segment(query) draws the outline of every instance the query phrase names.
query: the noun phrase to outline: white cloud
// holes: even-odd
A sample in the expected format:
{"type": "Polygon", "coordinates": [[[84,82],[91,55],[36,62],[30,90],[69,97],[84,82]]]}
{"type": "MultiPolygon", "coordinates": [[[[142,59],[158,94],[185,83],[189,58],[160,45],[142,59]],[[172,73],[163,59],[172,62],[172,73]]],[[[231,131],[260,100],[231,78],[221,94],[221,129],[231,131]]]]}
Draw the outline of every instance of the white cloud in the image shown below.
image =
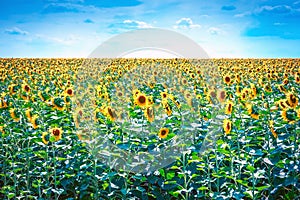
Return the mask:
{"type": "Polygon", "coordinates": [[[28,35],[28,32],[20,29],[18,27],[14,27],[11,29],[6,29],[4,32],[11,35],[28,35]]]}
{"type": "Polygon", "coordinates": [[[153,27],[152,25],[142,21],[132,20],[124,20],[123,23],[129,25],[133,27],[139,28],[143,29],[141,28],[153,28],[153,27]]]}
{"type": "Polygon", "coordinates": [[[175,29],[186,29],[201,28],[201,25],[197,24],[194,24],[191,18],[182,18],[176,21],[176,25],[172,27],[175,29]]]}
{"type": "Polygon", "coordinates": [[[211,27],[207,30],[209,34],[214,35],[220,35],[224,33],[225,32],[221,29],[216,27],[211,27]]]}
{"type": "Polygon", "coordinates": [[[251,12],[247,11],[247,12],[236,14],[233,16],[239,18],[245,17],[251,15],[251,12]]]}

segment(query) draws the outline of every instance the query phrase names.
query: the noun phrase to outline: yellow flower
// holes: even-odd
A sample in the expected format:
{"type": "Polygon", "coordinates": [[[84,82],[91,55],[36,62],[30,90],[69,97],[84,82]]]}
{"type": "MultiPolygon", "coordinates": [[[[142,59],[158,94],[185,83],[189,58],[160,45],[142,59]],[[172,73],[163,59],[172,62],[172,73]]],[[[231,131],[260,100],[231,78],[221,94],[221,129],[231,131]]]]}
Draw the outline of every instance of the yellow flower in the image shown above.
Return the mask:
{"type": "Polygon", "coordinates": [[[37,123],[38,115],[34,115],[31,119],[30,121],[32,125],[33,129],[37,129],[38,127],[37,123]]]}
{"type": "Polygon", "coordinates": [[[272,134],[275,138],[278,138],[278,134],[275,132],[274,127],[274,121],[272,120],[270,120],[269,123],[270,130],[272,134]]]}
{"type": "Polygon", "coordinates": [[[42,135],[42,140],[44,144],[48,144],[50,142],[48,141],[47,141],[46,137],[48,134],[48,132],[43,132],[42,135]]]}
{"type": "Polygon", "coordinates": [[[225,109],[225,114],[231,115],[230,114],[232,113],[234,104],[233,103],[232,101],[227,101],[227,103],[225,109]]]}
{"type": "Polygon", "coordinates": [[[9,110],[10,114],[10,115],[16,123],[17,122],[21,119],[17,117],[16,114],[15,109],[13,108],[9,110]]]}
{"type": "Polygon", "coordinates": [[[226,91],[224,90],[218,90],[217,99],[218,97],[219,102],[221,102],[221,103],[225,101],[226,97],[226,91]]]}
{"type": "Polygon", "coordinates": [[[231,83],[231,79],[230,75],[225,75],[223,78],[224,83],[226,83],[228,85],[232,84],[231,83]]]}
{"type": "Polygon", "coordinates": [[[225,119],[223,122],[223,128],[225,133],[228,134],[231,132],[232,127],[232,123],[229,119],[225,119]]]}
{"type": "Polygon", "coordinates": [[[161,128],[159,132],[158,136],[163,139],[167,137],[169,133],[169,129],[167,128],[161,128]]]}
{"type": "Polygon", "coordinates": [[[288,104],[291,108],[296,108],[296,107],[298,104],[298,99],[293,93],[289,92],[286,94],[286,96],[288,104]]]}
{"type": "Polygon", "coordinates": [[[74,94],[74,92],[72,88],[67,88],[65,91],[65,95],[72,97],[74,94]]]}
{"type": "Polygon", "coordinates": [[[178,109],[180,109],[181,105],[177,98],[175,97],[171,94],[169,94],[169,97],[173,103],[177,106],[178,109]]]}
{"type": "Polygon", "coordinates": [[[142,108],[143,108],[147,107],[147,100],[148,102],[147,97],[145,94],[141,93],[140,93],[136,96],[135,100],[135,104],[142,108]]]}
{"type": "Polygon", "coordinates": [[[144,112],[144,114],[146,118],[149,122],[153,122],[154,120],[154,111],[152,107],[148,107],[144,112]]]}
{"type": "Polygon", "coordinates": [[[51,128],[49,131],[52,137],[54,137],[55,141],[59,141],[62,137],[62,134],[63,132],[61,128],[51,128]]]}
{"type": "Polygon", "coordinates": [[[104,111],[104,113],[111,121],[115,121],[117,117],[117,115],[114,109],[109,106],[107,106],[104,111]]]}
{"type": "Polygon", "coordinates": [[[30,108],[25,111],[25,116],[26,116],[28,121],[31,121],[32,116],[31,115],[31,109],[30,108]]]}
{"type": "Polygon", "coordinates": [[[167,100],[163,100],[165,101],[162,101],[162,104],[168,116],[170,116],[172,114],[172,110],[170,105],[167,100]]]}
{"type": "Polygon", "coordinates": [[[162,92],[160,93],[162,100],[169,98],[168,97],[168,93],[166,92],[162,92]]]}
{"type": "Polygon", "coordinates": [[[24,83],[23,85],[22,83],[22,90],[27,93],[31,92],[30,91],[30,88],[28,84],[24,83]]]}

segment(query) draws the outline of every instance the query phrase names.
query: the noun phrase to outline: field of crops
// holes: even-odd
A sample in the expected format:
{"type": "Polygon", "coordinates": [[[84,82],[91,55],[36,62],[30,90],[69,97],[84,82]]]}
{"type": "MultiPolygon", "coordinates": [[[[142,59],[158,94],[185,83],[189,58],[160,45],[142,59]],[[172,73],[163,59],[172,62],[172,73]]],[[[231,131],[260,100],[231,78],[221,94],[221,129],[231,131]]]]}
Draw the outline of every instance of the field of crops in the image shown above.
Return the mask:
{"type": "Polygon", "coordinates": [[[201,60],[172,59],[17,59],[1,58],[0,66],[0,199],[244,199],[300,199],[300,190],[300,59],[223,59],[201,60]],[[125,167],[108,164],[105,157],[96,155],[106,147],[95,142],[90,145],[95,138],[108,139],[114,145],[125,152],[154,152],[159,156],[183,134],[186,139],[183,145],[185,150],[171,155],[174,162],[167,162],[160,168],[154,168],[170,157],[164,155],[163,160],[157,160],[155,156],[150,158],[151,164],[149,172],[136,172],[125,167]]]}

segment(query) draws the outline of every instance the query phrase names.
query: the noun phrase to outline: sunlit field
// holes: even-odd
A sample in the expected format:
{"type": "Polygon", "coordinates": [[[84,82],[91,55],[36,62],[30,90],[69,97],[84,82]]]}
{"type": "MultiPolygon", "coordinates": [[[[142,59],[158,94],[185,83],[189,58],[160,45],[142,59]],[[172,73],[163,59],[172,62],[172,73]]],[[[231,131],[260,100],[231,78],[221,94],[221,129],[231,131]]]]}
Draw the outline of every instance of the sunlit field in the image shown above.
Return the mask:
{"type": "Polygon", "coordinates": [[[0,66],[0,199],[197,199],[300,199],[300,104],[300,59],[219,59],[205,60],[167,59],[102,59],[97,70],[81,71],[86,63],[86,59],[9,59],[1,58],[0,66]],[[89,150],[88,145],[94,135],[84,128],[84,124],[91,121],[101,129],[101,134],[107,135],[112,143],[126,151],[137,152],[152,150],[159,145],[158,153],[168,146],[170,141],[180,135],[182,117],[189,113],[185,111],[192,111],[195,129],[189,133],[190,140],[185,151],[177,155],[174,162],[150,173],[136,173],[111,167],[89,150]],[[199,152],[203,142],[216,115],[221,115],[222,122],[208,150],[199,152]],[[146,128],[141,135],[122,129],[123,125],[134,123],[146,128]],[[171,71],[173,80],[177,81],[175,87],[167,77],[171,71]],[[79,84],[90,79],[93,79],[93,84],[79,84]],[[122,110],[119,103],[126,103],[126,111],[122,110]],[[159,71],[155,66],[163,66],[159,71]],[[85,98],[88,93],[93,98],[85,98]],[[85,110],[92,107],[91,113],[85,110]],[[163,117],[164,123],[159,122],[163,117]]]}

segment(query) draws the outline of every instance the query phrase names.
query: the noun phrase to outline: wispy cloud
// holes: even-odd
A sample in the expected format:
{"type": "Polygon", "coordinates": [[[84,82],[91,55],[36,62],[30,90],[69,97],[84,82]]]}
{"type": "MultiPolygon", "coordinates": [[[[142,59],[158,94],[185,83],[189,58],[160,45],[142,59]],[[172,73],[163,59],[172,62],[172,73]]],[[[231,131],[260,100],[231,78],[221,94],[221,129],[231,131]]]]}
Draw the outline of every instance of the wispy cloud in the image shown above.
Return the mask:
{"type": "Polygon", "coordinates": [[[217,27],[211,27],[207,30],[209,34],[214,35],[220,35],[224,33],[225,32],[221,29],[217,27]]]}
{"type": "Polygon", "coordinates": [[[176,21],[176,25],[172,27],[175,29],[186,29],[201,28],[201,25],[197,24],[194,24],[191,18],[182,18],[176,21]]]}
{"type": "Polygon", "coordinates": [[[259,9],[257,11],[258,14],[286,14],[291,12],[292,10],[293,9],[289,6],[285,5],[278,5],[276,6],[263,6],[259,9]]]}
{"type": "Polygon", "coordinates": [[[143,21],[131,20],[124,20],[123,23],[127,25],[131,28],[153,28],[153,26],[152,25],[147,23],[143,21]]]}
{"type": "Polygon", "coordinates": [[[18,27],[14,27],[10,29],[6,29],[4,32],[7,34],[14,35],[28,35],[28,32],[20,29],[18,27]]]}

